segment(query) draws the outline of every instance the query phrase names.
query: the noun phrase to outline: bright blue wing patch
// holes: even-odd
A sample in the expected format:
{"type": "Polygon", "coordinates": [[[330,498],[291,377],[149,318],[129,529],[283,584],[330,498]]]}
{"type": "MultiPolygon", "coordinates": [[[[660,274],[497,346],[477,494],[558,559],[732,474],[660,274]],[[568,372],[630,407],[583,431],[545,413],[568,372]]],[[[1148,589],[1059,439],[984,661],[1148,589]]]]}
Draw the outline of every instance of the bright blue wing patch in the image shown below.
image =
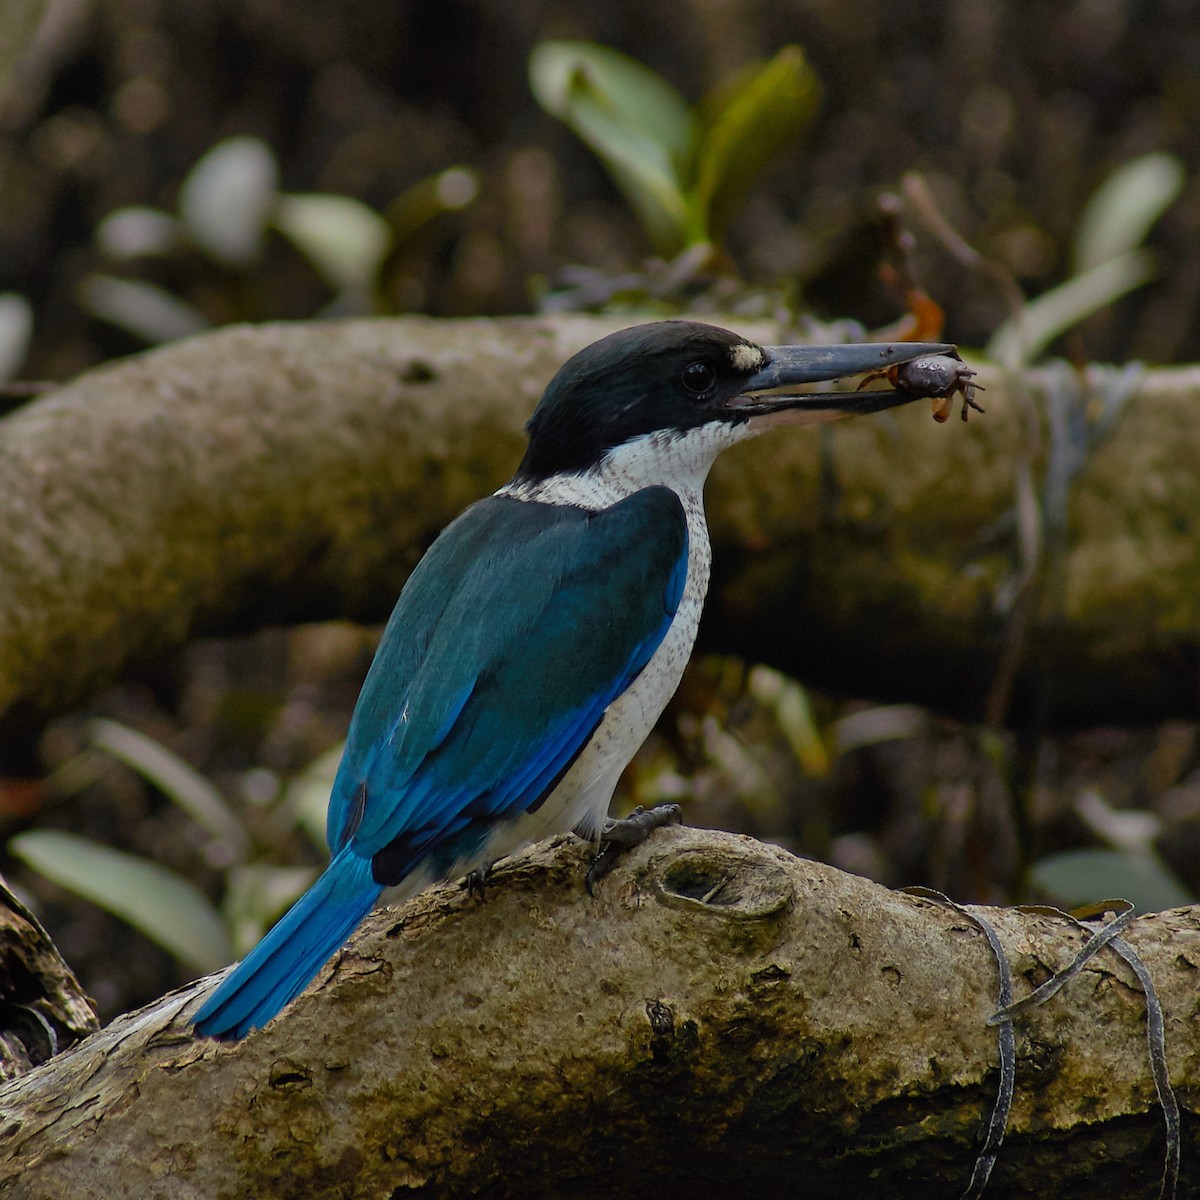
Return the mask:
{"type": "Polygon", "coordinates": [[[330,806],[328,836],[335,852],[352,840],[357,854],[374,859],[376,879],[393,884],[423,858],[448,867],[484,840],[492,825],[538,806],[570,766],[613,701],[649,662],[674,618],[682,594],[688,559],[686,521],[679,499],[667,488],[648,488],[601,512],[494,497],[471,508],[444,532],[414,572],[393,613],[357,706],[330,806]]]}

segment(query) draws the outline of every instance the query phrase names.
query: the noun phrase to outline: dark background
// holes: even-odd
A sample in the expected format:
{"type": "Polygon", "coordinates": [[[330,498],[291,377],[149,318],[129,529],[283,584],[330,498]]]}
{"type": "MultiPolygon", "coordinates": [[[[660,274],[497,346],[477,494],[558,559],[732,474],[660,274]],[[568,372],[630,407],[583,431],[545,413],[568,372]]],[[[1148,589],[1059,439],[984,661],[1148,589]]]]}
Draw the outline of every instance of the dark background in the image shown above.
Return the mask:
{"type": "MultiPolygon", "coordinates": [[[[1080,210],[1091,191],[1119,163],[1150,150],[1171,150],[1193,165],[1200,150],[1200,24],[1187,1],[1080,0],[1076,3],[718,2],[699,0],[573,5],[515,0],[315,3],[251,0],[235,4],[145,0],[63,0],[59,34],[29,63],[8,111],[0,151],[0,288],[24,293],[35,302],[37,335],[27,374],[58,379],[137,344],[85,318],[75,299],[80,279],[99,266],[91,235],[104,214],[134,202],[174,210],[180,184],[197,157],[223,137],[249,133],[265,140],[281,159],[284,190],[342,192],[382,210],[409,185],[460,163],[481,171],[481,199],[465,213],[436,222],[406,251],[404,306],[446,315],[527,311],[530,278],[575,262],[619,271],[636,264],[649,248],[627,208],[590,152],[534,103],[525,77],[529,50],[546,37],[585,38],[611,45],[652,66],[693,101],[736,69],[791,42],[802,46],[822,82],[824,99],[809,134],[761,181],[729,240],[737,268],[751,282],[795,281],[817,313],[881,324],[895,314],[876,278],[875,200],[909,169],[924,172],[944,214],[978,250],[1008,266],[1031,296],[1061,279],[1080,210]]],[[[1181,361],[1194,356],[1200,288],[1200,188],[1194,179],[1152,235],[1170,270],[1088,326],[1081,351],[1094,360],[1181,361]]],[[[234,289],[201,260],[159,272],[215,321],[309,316],[328,298],[314,274],[278,241],[251,286],[234,289]]],[[[994,282],[960,266],[926,236],[917,254],[926,283],[949,313],[949,337],[980,346],[1007,310],[994,282]]]]}

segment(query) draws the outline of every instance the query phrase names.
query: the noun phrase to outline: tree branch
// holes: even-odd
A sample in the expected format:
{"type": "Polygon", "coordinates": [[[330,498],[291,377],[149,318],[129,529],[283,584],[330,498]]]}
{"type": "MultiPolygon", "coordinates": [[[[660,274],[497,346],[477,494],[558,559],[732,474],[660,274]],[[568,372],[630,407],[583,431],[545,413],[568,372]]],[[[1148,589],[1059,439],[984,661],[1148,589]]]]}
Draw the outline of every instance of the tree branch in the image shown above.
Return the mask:
{"type": "MultiPolygon", "coordinates": [[[[453,515],[507,478],[521,453],[521,425],[552,372],[570,353],[622,323],[609,317],[451,321],[420,318],[227,328],[98,370],[0,421],[0,702],[6,736],[80,703],[97,687],[198,635],[238,633],[269,623],[342,616],[382,620],[419,554],[453,515]]],[[[1038,672],[1017,673],[1018,697],[1050,675],[1050,707],[1059,721],[1147,718],[1192,710],[1196,689],[1200,588],[1192,529],[1200,504],[1200,427],[1193,415],[1200,379],[1196,368],[1153,372],[1122,411],[1108,440],[1089,450],[1090,413],[1124,386],[1119,372],[1094,368],[1082,392],[1076,374],[1047,371],[1013,383],[989,372],[986,417],[936,426],[921,406],[817,433],[800,429],[740,448],[718,464],[710,491],[716,573],[701,645],[765,661],[833,690],[911,699],[971,716],[982,712],[1006,643],[1010,597],[1018,580],[1047,566],[1020,562],[1013,511],[1017,465],[1024,462],[1071,498],[1060,598],[1031,628],[1025,647],[1038,672]]],[[[723,318],[761,341],[786,337],[785,330],[723,318]]]]}
{"type": "Polygon", "coordinates": [[[76,1041],[99,1028],[93,1009],[75,977],[35,915],[15,895],[0,876],[0,1081],[17,1077],[56,1054],[60,1046],[76,1041]]]}
{"type": "MultiPolygon", "coordinates": [[[[965,1185],[996,1085],[995,964],[979,931],[952,912],[742,837],[678,827],[653,836],[586,897],[582,881],[588,851],[572,837],[540,845],[501,866],[482,904],[454,885],[430,890],[399,909],[379,911],[284,1018],[233,1047],[194,1039],[185,1023],[206,985],[194,985],[126,1018],[0,1090],[0,1191],[24,1199],[126,1196],[380,1197],[388,1194],[672,1197],[699,1194],[957,1196],[965,1185]]],[[[1146,1054],[1143,998],[1127,965],[1106,951],[1050,1002],[1017,1021],[1017,1102],[988,1196],[1154,1194],[1163,1139],[1146,1054]]],[[[1196,1111],[1200,1075],[1193,1019],[1200,919],[1190,908],[1139,919],[1125,935],[1150,969],[1166,1013],[1168,1060],[1185,1108],[1196,1111]]],[[[1084,935],[1045,914],[986,910],[1013,962],[1018,997],[1074,956],[1084,935]]],[[[1185,1123],[1184,1180],[1196,1179],[1197,1123],[1185,1123]]]]}

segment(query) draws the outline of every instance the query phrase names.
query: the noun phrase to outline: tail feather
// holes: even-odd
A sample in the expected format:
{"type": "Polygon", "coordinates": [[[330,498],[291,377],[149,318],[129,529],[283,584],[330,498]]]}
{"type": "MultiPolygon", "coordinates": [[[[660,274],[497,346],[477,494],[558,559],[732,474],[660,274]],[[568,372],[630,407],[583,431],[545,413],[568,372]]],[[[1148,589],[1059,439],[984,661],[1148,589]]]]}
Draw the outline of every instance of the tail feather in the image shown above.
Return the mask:
{"type": "Polygon", "coordinates": [[[201,1035],[232,1041],[267,1023],[306,987],[323,965],[345,941],[373,906],[383,889],[372,877],[370,860],[358,856],[349,845],[337,855],[320,877],[234,970],[221,983],[195,1016],[195,1027],[201,1035]]]}

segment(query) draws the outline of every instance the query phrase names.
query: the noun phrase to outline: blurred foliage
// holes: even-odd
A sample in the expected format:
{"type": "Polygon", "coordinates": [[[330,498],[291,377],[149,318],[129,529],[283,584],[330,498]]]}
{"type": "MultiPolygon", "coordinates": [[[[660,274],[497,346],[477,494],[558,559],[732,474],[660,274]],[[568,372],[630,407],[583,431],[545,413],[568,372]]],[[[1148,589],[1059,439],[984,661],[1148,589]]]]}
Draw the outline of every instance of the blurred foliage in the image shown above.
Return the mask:
{"type": "Polygon", "coordinates": [[[14,293],[0,293],[0,383],[15,377],[24,362],[33,333],[33,314],[31,306],[26,298],[14,293]]]}
{"type": "MultiPolygon", "coordinates": [[[[280,168],[269,146],[254,137],[235,137],[214,145],[196,163],[181,185],[177,216],[139,204],[108,213],[96,230],[96,242],[104,257],[121,264],[198,252],[227,273],[230,296],[222,306],[227,320],[241,316],[236,296],[246,280],[262,267],[267,233],[274,228],[298,250],[334,292],[320,314],[345,316],[396,312],[385,268],[423,224],[442,214],[460,210],[474,201],[478,189],[474,172],[455,166],[409,189],[381,216],[353,197],[324,194],[289,194],[279,191],[280,168]]],[[[201,331],[212,323],[198,307],[151,282],[127,280],[96,274],[82,280],[79,299],[85,310],[148,343],[161,343],[201,331]]]]}
{"type": "Polygon", "coordinates": [[[1105,848],[1093,847],[1073,849],[1049,855],[1031,866],[1031,879],[1035,887],[1069,908],[1090,904],[1102,898],[1120,897],[1130,900],[1140,911],[1151,912],[1195,902],[1199,893],[1183,884],[1160,855],[1155,846],[1170,832],[1159,814],[1140,810],[1119,810],[1112,807],[1097,789],[1086,787],[1079,791],[1074,807],[1076,815],[1105,848]]]}
{"type": "Polygon", "coordinates": [[[1102,899],[1127,899],[1141,912],[1153,912],[1194,903],[1197,897],[1180,883],[1157,856],[1142,856],[1128,851],[1088,848],[1071,850],[1048,856],[1032,866],[1031,879],[1037,888],[1067,910],[1095,903],[1102,899]]]}
{"type": "Polygon", "coordinates": [[[97,904],[114,915],[125,920],[176,956],[185,967],[202,973],[214,970],[230,960],[230,944],[215,910],[203,893],[181,876],[156,863],[65,832],[53,830],[30,830],[12,839],[9,851],[53,882],[97,904]]]}
{"type": "MultiPolygon", "coordinates": [[[[193,971],[213,971],[249,950],[316,876],[312,868],[277,865],[270,862],[271,846],[257,843],[250,828],[210,782],[161,743],[139,731],[107,718],[90,722],[90,745],[58,767],[58,789],[60,796],[97,778],[96,749],[127,764],[209,836],[204,853],[221,867],[223,900],[218,908],[182,874],[143,857],[107,847],[85,837],[53,829],[33,829],[15,836],[8,850],[51,882],[92,902],[136,928],[193,971]]],[[[341,749],[340,744],[301,773],[266,811],[272,842],[296,829],[307,830],[318,847],[324,848],[323,813],[341,749]],[[321,812],[319,823],[313,817],[318,802],[321,812]]]]}
{"type": "MultiPolygon", "coordinates": [[[[896,298],[881,280],[877,194],[914,168],[926,178],[940,210],[969,243],[1036,297],[1096,266],[1113,294],[1116,256],[1097,244],[1103,263],[1078,256],[1088,198],[1123,164],[1157,153],[1200,162],[1194,63],[1200,60],[1200,27],[1186,6],[931,4],[916,12],[891,0],[865,0],[851,15],[829,2],[792,6],[611,1],[580,9],[474,0],[382,6],[298,0],[283,13],[269,0],[216,9],[170,0],[80,0],[43,36],[0,112],[0,290],[29,299],[36,329],[23,369],[31,378],[60,378],[145,342],[77,304],[83,280],[99,275],[157,287],[214,323],[312,315],[338,299],[347,280],[272,228],[254,269],[229,269],[200,249],[114,261],[95,232],[112,212],[151,208],[177,222],[183,181],[211,148],[246,138],[273,149],[283,195],[344,197],[387,221],[394,201],[463,162],[476,172],[479,200],[450,220],[427,221],[409,235],[394,225],[382,309],[457,314],[526,311],[531,277],[553,278],[574,263],[615,276],[637,266],[644,244],[637,219],[584,144],[541,110],[529,90],[525,68],[538,45],[598,42],[643,64],[674,97],[704,95],[754,62],[771,62],[781,46],[803,44],[806,77],[820,79],[821,101],[807,124],[802,153],[784,153],[717,217],[718,237],[744,284],[790,287],[820,314],[879,328],[895,319],[896,298]]],[[[1072,333],[1072,357],[1165,361],[1192,356],[1200,330],[1200,189],[1189,180],[1146,247],[1171,266],[1072,333]]],[[[948,314],[951,339],[981,347],[1011,310],[992,275],[956,258],[914,222],[916,271],[948,314]]],[[[726,181],[751,177],[726,151],[759,152],[754,140],[739,136],[717,154],[726,181]]],[[[1120,217],[1129,246],[1141,249],[1147,224],[1131,207],[1120,217]]],[[[370,258],[374,222],[347,218],[361,255],[370,258]]],[[[88,306],[120,311],[130,297],[102,287],[88,306]]],[[[682,106],[694,123],[708,120],[713,108],[682,106]]],[[[307,226],[307,213],[281,217],[293,231],[307,226]]],[[[679,179],[696,184],[695,162],[679,179]]]]}
{"type": "Polygon", "coordinates": [[[692,110],[673,87],[647,67],[604,46],[578,42],[545,42],[533,49],[529,69],[532,90],[545,110],[567,123],[603,161],[640,218],[660,254],[671,256],[696,246],[717,248],[759,172],[794,141],[809,123],[820,95],[817,80],[798,47],[788,45],[765,64],[745,67],[692,110]]]}
{"type": "Polygon", "coordinates": [[[325,858],[324,814],[349,711],[374,644],[369,631],[333,624],[258,635],[253,645],[202,643],[188,653],[186,670],[119,689],[100,701],[95,714],[54,722],[42,744],[48,774],[29,789],[0,778],[0,837],[8,842],[4,869],[55,929],[55,939],[103,1010],[112,1014],[154,997],[171,985],[243,955],[316,876],[325,858]]]}
{"type": "Polygon", "coordinates": [[[1155,223],[1179,196],[1185,184],[1185,168],[1176,155],[1152,153],[1121,165],[1101,184],[1085,206],[1074,239],[1072,259],[1074,273],[1068,279],[1025,304],[993,333],[985,348],[984,355],[1014,370],[1036,361],[1052,342],[1081,322],[1098,313],[1129,292],[1149,282],[1157,271],[1155,255],[1140,247],[1155,223]]]}

